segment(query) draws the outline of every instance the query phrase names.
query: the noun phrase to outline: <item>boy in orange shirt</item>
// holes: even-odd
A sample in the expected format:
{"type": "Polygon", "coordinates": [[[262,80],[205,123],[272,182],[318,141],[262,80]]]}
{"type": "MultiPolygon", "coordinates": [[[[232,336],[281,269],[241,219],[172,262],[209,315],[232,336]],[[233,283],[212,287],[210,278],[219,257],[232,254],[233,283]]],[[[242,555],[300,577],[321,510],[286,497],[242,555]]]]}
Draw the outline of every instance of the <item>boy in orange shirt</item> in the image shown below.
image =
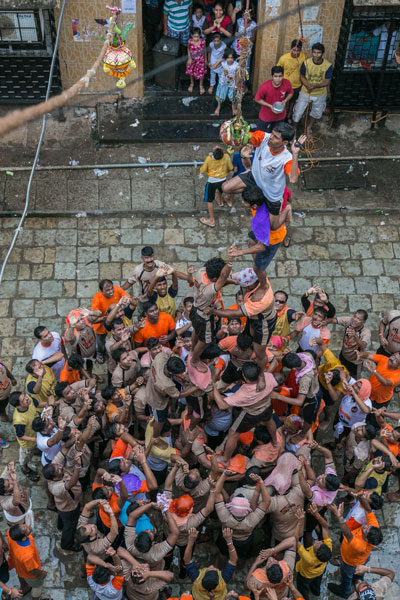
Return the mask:
{"type": "Polygon", "coordinates": [[[82,381],[83,378],[87,379],[91,378],[89,374],[84,368],[84,359],[80,355],[76,354],[71,354],[60,373],[59,379],[60,383],[64,381],[71,385],[73,383],[82,381]]]}
{"type": "Polygon", "coordinates": [[[40,556],[34,540],[31,534],[32,528],[26,524],[13,525],[7,532],[7,536],[9,547],[9,556],[8,563],[10,569],[15,568],[19,579],[23,596],[27,594],[31,591],[32,598],[40,598],[44,581],[48,573],[41,569],[41,565],[40,556]]]}
{"type": "Polygon", "coordinates": [[[360,526],[351,531],[343,517],[343,502],[338,508],[334,503],[327,506],[338,520],[344,537],[341,546],[340,569],[341,580],[339,585],[335,583],[328,583],[328,589],[336,595],[342,598],[346,599],[350,596],[352,583],[354,580],[363,579],[363,575],[356,575],[356,567],[363,565],[369,560],[371,549],[382,542],[383,536],[376,518],[371,508],[367,495],[360,495],[360,503],[365,510],[365,514],[367,523],[360,526]]]}
{"type": "Polygon", "coordinates": [[[163,346],[169,347],[169,342],[175,338],[175,321],[168,313],[160,312],[156,304],[153,301],[143,302],[143,309],[145,316],[145,326],[135,333],[134,338],[135,345],[141,347],[146,344],[147,340],[153,337],[157,338],[163,346]]]}

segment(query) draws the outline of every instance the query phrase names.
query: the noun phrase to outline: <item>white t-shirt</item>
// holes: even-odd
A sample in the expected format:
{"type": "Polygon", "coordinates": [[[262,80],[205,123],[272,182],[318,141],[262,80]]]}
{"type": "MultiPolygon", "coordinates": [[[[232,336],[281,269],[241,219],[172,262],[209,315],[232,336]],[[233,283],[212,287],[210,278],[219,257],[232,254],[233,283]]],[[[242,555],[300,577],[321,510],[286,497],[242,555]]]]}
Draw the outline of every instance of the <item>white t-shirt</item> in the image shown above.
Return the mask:
{"type": "MultiPolygon", "coordinates": [[[[175,330],[179,329],[185,326],[190,323],[191,323],[190,319],[187,319],[183,314],[182,316],[176,323],[175,330]]],[[[191,326],[186,330],[191,332],[193,331],[193,327],[191,326]]]]}
{"type": "MultiPolygon", "coordinates": [[[[221,42],[221,45],[217,48],[215,48],[214,43],[214,42],[209,43],[209,48],[211,48],[210,63],[210,65],[214,65],[217,61],[221,59],[227,46],[224,42],[221,42]]],[[[218,70],[222,68],[221,64],[216,70],[218,71],[218,70]]]]}
{"type": "Polygon", "coordinates": [[[321,338],[321,329],[313,326],[310,322],[302,331],[302,336],[299,341],[299,345],[303,351],[308,350],[316,350],[316,346],[311,346],[309,343],[310,340],[314,338],[321,338]]]}
{"type": "MultiPolygon", "coordinates": [[[[363,412],[350,394],[343,395],[339,409],[339,418],[342,423],[347,427],[352,427],[356,423],[364,423],[366,420],[366,413],[363,412]]],[[[365,405],[372,411],[372,403],[369,398],[364,401],[365,405]]],[[[349,385],[352,385],[356,381],[354,378],[350,378],[349,385]]]]}
{"type": "Polygon", "coordinates": [[[122,600],[122,589],[118,590],[112,585],[112,581],[116,575],[112,575],[108,583],[104,585],[101,585],[93,581],[92,574],[87,579],[88,584],[95,594],[95,598],[102,600],[122,600]]]}
{"type": "Polygon", "coordinates": [[[366,514],[364,509],[361,505],[359,501],[357,501],[350,510],[347,515],[345,519],[346,522],[350,519],[352,518],[359,523],[361,524],[359,525],[367,524],[366,514]]]}
{"type": "Polygon", "coordinates": [[[220,84],[226,87],[231,88],[235,87],[235,73],[239,66],[237,61],[235,61],[231,64],[228,64],[226,60],[223,60],[221,65],[222,69],[219,75],[220,77],[220,84]]]}
{"type": "Polygon", "coordinates": [[[52,461],[61,449],[61,440],[52,446],[48,446],[48,442],[59,430],[55,427],[54,427],[50,436],[38,432],[36,439],[36,444],[38,448],[42,452],[41,459],[41,464],[44,466],[52,462],[52,461]]]}
{"type": "MultiPolygon", "coordinates": [[[[271,202],[279,202],[282,200],[284,191],[286,184],[286,176],[284,172],[284,167],[288,162],[292,160],[292,155],[286,147],[278,154],[272,154],[268,145],[268,140],[271,134],[265,133],[264,138],[260,145],[255,149],[255,153],[251,171],[257,186],[262,190],[265,197],[271,202]]],[[[318,334],[316,337],[320,337],[318,334]]]]}
{"type": "MultiPolygon", "coordinates": [[[[50,346],[44,346],[40,340],[35,347],[32,354],[32,359],[35,359],[41,361],[45,360],[57,352],[62,352],[61,336],[56,332],[52,331],[51,333],[54,339],[50,346]]],[[[50,366],[58,382],[60,373],[65,363],[64,356],[61,360],[50,366]]]]}

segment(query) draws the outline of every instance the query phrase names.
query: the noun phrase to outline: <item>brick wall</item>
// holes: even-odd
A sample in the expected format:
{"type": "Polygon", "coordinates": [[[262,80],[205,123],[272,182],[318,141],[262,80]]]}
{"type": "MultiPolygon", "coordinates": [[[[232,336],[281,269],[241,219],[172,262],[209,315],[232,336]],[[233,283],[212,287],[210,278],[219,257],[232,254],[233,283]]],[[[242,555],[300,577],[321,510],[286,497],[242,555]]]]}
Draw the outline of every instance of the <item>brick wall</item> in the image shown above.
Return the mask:
{"type": "MultiPolygon", "coordinates": [[[[98,39],[101,35],[105,36],[107,29],[97,24],[94,19],[101,19],[110,18],[111,14],[109,10],[104,7],[106,3],[102,0],[69,0],[66,5],[62,26],[59,50],[59,56],[63,89],[66,89],[82,77],[95,61],[101,49],[103,42],[98,39]],[[82,38],[89,41],[74,41],[72,26],[72,21],[79,19],[78,29],[82,38]]],[[[137,67],[126,79],[127,83],[135,79],[142,70],[141,2],[137,1],[137,14],[121,14],[119,18],[119,27],[129,22],[134,22],[135,26],[128,35],[127,44],[133,54],[137,67]]],[[[89,92],[107,90],[113,87],[118,94],[120,89],[115,87],[117,79],[103,73],[102,64],[98,69],[95,81],[90,85],[89,92]]],[[[125,88],[122,92],[124,97],[139,97],[143,95],[142,83],[140,82],[125,88]]],[[[85,105],[95,104],[100,98],[89,94],[85,96],[81,95],[85,100],[85,105]]],[[[110,101],[111,96],[102,96],[101,101],[110,101]]],[[[59,9],[55,9],[56,23],[59,17],[59,9]]]]}

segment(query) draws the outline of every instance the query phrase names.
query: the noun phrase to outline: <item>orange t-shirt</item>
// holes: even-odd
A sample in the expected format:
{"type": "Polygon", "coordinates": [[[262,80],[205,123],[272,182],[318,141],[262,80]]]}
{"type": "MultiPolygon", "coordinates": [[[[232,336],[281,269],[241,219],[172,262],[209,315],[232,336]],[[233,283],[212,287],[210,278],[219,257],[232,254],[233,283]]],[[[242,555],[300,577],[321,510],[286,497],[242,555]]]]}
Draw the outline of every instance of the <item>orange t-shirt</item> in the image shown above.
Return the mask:
{"type": "MultiPolygon", "coordinates": [[[[235,304],[228,307],[228,310],[239,310],[239,305],[237,304],[235,304]]],[[[240,319],[242,327],[244,327],[246,324],[246,317],[240,317],[240,319]]],[[[225,323],[226,323],[230,320],[227,318],[223,318],[222,322],[225,323]]]]}
{"type": "MultiPolygon", "coordinates": [[[[119,498],[115,492],[114,492],[108,501],[112,510],[117,519],[118,526],[121,527],[122,523],[119,521],[118,516],[121,510],[118,504],[118,500],[119,498]]],[[[101,504],[99,504],[99,517],[106,527],[111,528],[111,520],[109,514],[106,512],[101,504]]],[[[104,484],[98,484],[92,483],[92,491],[100,487],[104,487],[104,484]]]]}
{"type": "Polygon", "coordinates": [[[249,317],[257,317],[260,313],[264,312],[267,308],[273,304],[274,300],[274,294],[272,288],[268,279],[266,280],[269,286],[261,300],[255,301],[253,300],[253,296],[260,286],[260,283],[255,288],[248,292],[244,296],[244,300],[243,305],[249,317]]]}
{"type": "MultiPolygon", "coordinates": [[[[159,312],[159,318],[157,324],[150,324],[147,318],[145,319],[146,323],[144,327],[135,333],[133,340],[137,343],[144,345],[149,338],[154,337],[158,339],[162,336],[167,334],[174,330],[175,326],[175,323],[172,317],[167,313],[163,312],[159,312]]],[[[166,342],[165,346],[169,346],[166,342]]]]}
{"type": "Polygon", "coordinates": [[[29,572],[36,569],[41,569],[41,565],[40,556],[32,535],[29,535],[27,540],[22,542],[18,542],[11,539],[8,530],[7,532],[7,536],[9,548],[9,556],[8,563],[10,569],[15,568],[18,576],[27,579],[37,577],[29,572]]]}
{"type": "MultiPolygon", "coordinates": [[[[270,229],[270,234],[269,245],[275,245],[282,242],[286,236],[287,230],[286,225],[282,224],[278,229],[274,230],[270,229]]],[[[251,209],[252,215],[254,217],[256,213],[256,209],[251,209]]]]}
{"type": "Polygon", "coordinates": [[[78,369],[74,369],[71,371],[67,370],[67,363],[65,363],[63,368],[60,373],[59,380],[61,382],[66,382],[70,384],[81,381],[82,379],[80,375],[80,373],[78,369]]]}
{"type": "MultiPolygon", "coordinates": [[[[101,311],[103,317],[105,314],[107,309],[111,304],[118,303],[121,297],[125,296],[129,296],[129,294],[119,286],[114,285],[114,294],[112,298],[108,298],[104,296],[102,292],[100,291],[93,297],[92,301],[91,310],[97,310],[101,311]]],[[[106,329],[103,322],[93,324],[93,328],[96,334],[103,334],[108,333],[106,329]]]]}
{"type": "Polygon", "coordinates": [[[392,386],[385,386],[380,383],[374,373],[372,373],[369,379],[372,388],[370,398],[373,402],[382,403],[387,402],[392,399],[394,387],[400,383],[400,369],[390,369],[388,366],[389,357],[383,355],[373,354],[373,360],[377,366],[378,373],[392,382],[392,386]]]}
{"type": "MultiPolygon", "coordinates": [[[[111,575],[111,582],[110,582],[113,588],[117,590],[121,590],[123,585],[124,579],[124,577],[122,576],[115,575],[111,575]]],[[[92,575],[93,575],[97,565],[92,565],[86,564],[86,576],[88,577],[92,575]]]]}
{"type": "MultiPolygon", "coordinates": [[[[341,546],[341,557],[346,564],[350,566],[357,566],[365,564],[369,556],[371,551],[374,546],[363,538],[362,533],[362,527],[352,530],[353,538],[349,543],[346,537],[343,538],[341,546]]],[[[379,527],[379,524],[373,512],[371,512],[366,514],[367,523],[375,527],[379,527]]]]}

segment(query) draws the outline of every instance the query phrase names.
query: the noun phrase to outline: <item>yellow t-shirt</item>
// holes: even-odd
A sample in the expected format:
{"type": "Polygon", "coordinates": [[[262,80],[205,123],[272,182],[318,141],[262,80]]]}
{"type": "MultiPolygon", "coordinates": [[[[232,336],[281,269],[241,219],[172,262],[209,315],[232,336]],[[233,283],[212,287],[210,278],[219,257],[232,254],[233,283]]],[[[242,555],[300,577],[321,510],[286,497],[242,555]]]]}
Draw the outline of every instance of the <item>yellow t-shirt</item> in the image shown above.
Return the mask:
{"type": "MultiPolygon", "coordinates": [[[[313,546],[306,549],[301,543],[297,551],[300,558],[296,565],[296,572],[299,572],[304,578],[311,579],[317,577],[323,574],[327,564],[326,562],[322,562],[316,557],[313,546]]],[[[326,538],[322,540],[332,551],[332,542],[331,538],[326,538]]]]}
{"type": "Polygon", "coordinates": [[[203,164],[200,168],[200,173],[203,173],[207,174],[209,178],[221,179],[222,180],[226,179],[227,175],[233,170],[233,166],[230,158],[228,154],[224,154],[223,158],[219,160],[215,160],[212,156],[208,155],[205,160],[203,164]]]}
{"type": "Polygon", "coordinates": [[[168,292],[165,296],[161,296],[157,294],[156,304],[160,312],[168,313],[174,320],[176,315],[176,303],[175,301],[168,292]]]}
{"type": "MultiPolygon", "coordinates": [[[[317,85],[322,83],[325,79],[325,75],[327,70],[332,66],[330,62],[325,59],[324,58],[322,64],[315,64],[311,57],[304,62],[306,69],[305,77],[311,85],[317,85]]],[[[327,94],[327,87],[316,88],[309,92],[305,86],[302,86],[301,92],[308,95],[315,97],[316,96],[321,96],[327,94]]]]}
{"type": "MultiPolygon", "coordinates": [[[[19,411],[18,408],[15,409],[13,415],[13,426],[20,425],[25,425],[24,435],[29,437],[36,438],[36,432],[32,428],[32,423],[34,419],[41,414],[42,409],[36,407],[34,403],[32,399],[27,410],[23,412],[19,411]]],[[[36,446],[36,442],[23,440],[17,436],[17,438],[19,445],[25,448],[31,448],[36,446]]]]}
{"type": "MultiPolygon", "coordinates": [[[[320,384],[327,390],[327,387],[324,375],[335,368],[340,367],[344,369],[347,374],[348,372],[347,370],[341,362],[334,354],[329,348],[323,354],[324,359],[325,363],[321,364],[318,369],[318,375],[320,384]]],[[[333,389],[343,391],[343,385],[341,381],[336,385],[335,385],[333,389]]]]}
{"type": "Polygon", "coordinates": [[[301,86],[300,71],[301,64],[307,59],[305,52],[302,50],[297,58],[292,57],[291,53],[289,52],[281,56],[278,61],[277,66],[283,67],[284,71],[284,77],[289,80],[291,84],[293,89],[299,88],[301,86]]]}
{"type": "Polygon", "coordinates": [[[27,394],[32,398],[42,403],[47,403],[50,395],[55,395],[55,387],[57,383],[56,377],[50,367],[44,364],[45,373],[42,379],[42,384],[40,392],[35,394],[30,391],[31,386],[28,384],[32,383],[36,384],[37,378],[32,374],[28,374],[25,382],[27,394]]]}

